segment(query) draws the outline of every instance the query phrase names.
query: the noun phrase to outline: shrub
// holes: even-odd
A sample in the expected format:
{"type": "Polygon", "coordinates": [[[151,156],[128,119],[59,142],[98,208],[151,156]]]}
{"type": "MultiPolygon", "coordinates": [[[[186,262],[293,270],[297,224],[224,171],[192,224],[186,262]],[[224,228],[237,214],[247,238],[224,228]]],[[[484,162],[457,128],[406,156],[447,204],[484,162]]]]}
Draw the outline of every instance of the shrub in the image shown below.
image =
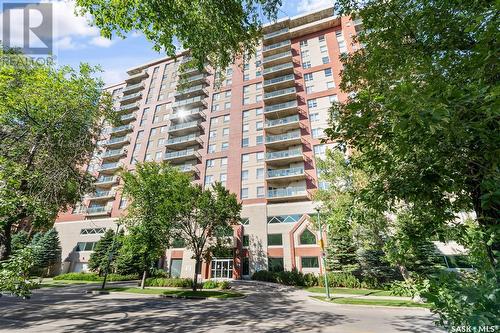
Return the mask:
{"type": "Polygon", "coordinates": [[[71,273],[61,274],[52,278],[55,280],[72,280],[93,281],[99,281],[103,279],[96,274],[94,273],[88,273],[80,272],[78,273],[74,272],[76,273],[71,273]]]}
{"type": "Polygon", "coordinates": [[[291,270],[293,271],[282,271],[277,273],[277,282],[281,284],[292,286],[304,286],[305,284],[304,277],[304,273],[300,272],[295,269],[291,270]]]}
{"type": "Polygon", "coordinates": [[[212,280],[208,280],[203,283],[202,289],[214,289],[218,287],[218,285],[217,281],[212,280]]]}
{"type": "MultiPolygon", "coordinates": [[[[112,273],[114,274],[108,274],[107,279],[107,281],[125,281],[136,280],[139,278],[138,275],[134,274],[122,275],[112,273]]],[[[103,280],[103,277],[102,278],[103,280]]]]}
{"type": "MultiPolygon", "coordinates": [[[[363,283],[351,273],[337,272],[327,272],[328,279],[328,283],[330,287],[336,287],[357,288],[363,288],[367,285],[363,283]]],[[[319,278],[319,286],[324,287],[324,278],[323,276],[319,278]]]]}
{"type": "Polygon", "coordinates": [[[306,287],[310,287],[317,286],[318,284],[318,277],[312,273],[307,273],[305,274],[304,275],[304,284],[306,287]]]}
{"type": "Polygon", "coordinates": [[[230,289],[230,285],[228,281],[222,281],[218,283],[218,285],[219,289],[226,290],[226,289],[230,289]]]}
{"type": "Polygon", "coordinates": [[[277,273],[268,271],[266,270],[262,270],[254,273],[253,274],[251,278],[253,280],[271,282],[277,282],[277,273]]]}
{"type": "Polygon", "coordinates": [[[192,279],[178,278],[147,278],[145,282],[146,287],[147,286],[156,287],[168,287],[187,288],[191,288],[193,283],[192,279]]]}

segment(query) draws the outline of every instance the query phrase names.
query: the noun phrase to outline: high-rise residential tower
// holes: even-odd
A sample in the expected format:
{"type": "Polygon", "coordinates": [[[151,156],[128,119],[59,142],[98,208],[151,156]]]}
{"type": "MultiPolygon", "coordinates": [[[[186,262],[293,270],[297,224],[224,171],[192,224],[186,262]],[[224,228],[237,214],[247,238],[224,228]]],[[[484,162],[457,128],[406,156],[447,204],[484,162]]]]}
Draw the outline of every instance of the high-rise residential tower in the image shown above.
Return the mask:
{"type": "Polygon", "coordinates": [[[213,259],[196,268],[190,251],[179,244],[168,250],[159,265],[175,276],[191,277],[196,269],[202,278],[244,278],[261,269],[279,270],[296,268],[301,271],[318,273],[322,271],[317,231],[309,225],[315,206],[311,196],[321,185],[314,158],[321,157],[328,145],[321,142],[323,131],[328,125],[330,104],[347,97],[338,88],[342,66],[339,59],[341,54],[356,49],[352,39],[360,24],[343,17],[335,17],[331,8],[295,17],[283,19],[265,26],[262,44],[248,62],[235,64],[226,70],[222,84],[215,85],[217,73],[209,69],[180,71],[179,65],[190,58],[187,52],[176,58],[165,58],[130,69],[126,81],[106,88],[112,93],[121,122],[119,127],[104,127],[101,152],[88,169],[97,175],[96,192],[86,197],[81,206],[58,217],[56,227],[59,231],[63,249],[63,271],[84,271],[94,245],[107,228],[112,228],[127,204],[118,191],[120,179],[116,172],[121,168],[132,169],[138,161],[167,161],[192,175],[194,181],[206,187],[219,180],[243,202],[242,221],[235,229],[232,255],[213,259]],[[178,90],[179,77],[185,77],[187,84],[178,90]]]}

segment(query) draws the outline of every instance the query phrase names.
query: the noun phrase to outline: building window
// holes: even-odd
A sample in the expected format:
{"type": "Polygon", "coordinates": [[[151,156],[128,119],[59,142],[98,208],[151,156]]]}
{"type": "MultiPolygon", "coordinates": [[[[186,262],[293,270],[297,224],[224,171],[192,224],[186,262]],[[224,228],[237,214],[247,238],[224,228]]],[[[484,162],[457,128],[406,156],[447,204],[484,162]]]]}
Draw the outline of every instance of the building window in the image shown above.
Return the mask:
{"type": "Polygon", "coordinates": [[[214,144],[212,144],[208,146],[208,153],[215,153],[216,149],[216,145],[214,144]]]}
{"type": "Polygon", "coordinates": [[[245,119],[249,117],[250,115],[250,111],[248,110],[244,111],[243,110],[242,115],[243,119],[245,119]]]}
{"type": "Polygon", "coordinates": [[[320,48],[320,52],[323,53],[327,53],[327,46],[325,45],[321,45],[320,48]]]}
{"type": "Polygon", "coordinates": [[[231,102],[225,102],[224,106],[226,110],[231,108],[231,102]]]}
{"type": "Polygon", "coordinates": [[[246,276],[250,275],[250,270],[249,259],[248,257],[244,257],[243,259],[242,268],[242,275],[246,276]]]}
{"type": "Polygon", "coordinates": [[[95,246],[96,242],[78,242],[75,248],[75,252],[89,251],[93,251],[95,246]]]}
{"type": "Polygon", "coordinates": [[[262,101],[262,95],[260,94],[258,95],[256,95],[256,102],[258,102],[262,101]]]}
{"type": "Polygon", "coordinates": [[[263,130],[263,121],[257,121],[256,124],[256,130],[258,131],[263,130]]]}
{"type": "Polygon", "coordinates": [[[241,180],[248,180],[249,171],[247,170],[242,170],[241,173],[241,180]]]}
{"type": "Polygon", "coordinates": [[[324,64],[328,64],[330,61],[328,56],[324,57],[322,57],[322,63],[324,64]]]}
{"type": "Polygon", "coordinates": [[[100,234],[104,234],[106,230],[106,228],[84,228],[86,229],[81,229],[80,234],[83,235],[100,234]]]}
{"type": "Polygon", "coordinates": [[[229,134],[229,128],[223,128],[223,134],[222,132],[223,136],[228,136],[229,134]]]}
{"type": "Polygon", "coordinates": [[[258,152],[257,151],[256,156],[257,161],[262,161],[264,158],[264,152],[258,152]]]}
{"type": "Polygon", "coordinates": [[[326,152],[326,145],[322,144],[323,145],[316,145],[313,147],[314,155],[324,155],[326,152]]]}
{"type": "Polygon", "coordinates": [[[316,122],[320,120],[319,113],[312,113],[314,114],[310,114],[310,121],[312,122],[316,122]]]}
{"type": "Polygon", "coordinates": [[[241,199],[249,198],[248,197],[248,188],[242,188],[241,191],[241,199]]]}
{"type": "Polygon", "coordinates": [[[170,271],[170,275],[175,278],[176,278],[180,277],[182,269],[182,259],[171,259],[170,271]]]}
{"type": "Polygon", "coordinates": [[[223,142],[221,146],[221,150],[227,150],[229,145],[229,143],[227,142],[223,142]]]}
{"type": "Polygon", "coordinates": [[[283,244],[282,238],[282,234],[268,234],[267,236],[268,246],[282,246],[283,244]]]}
{"type": "Polygon", "coordinates": [[[300,236],[299,241],[301,245],[314,245],[317,243],[316,238],[316,237],[313,232],[306,228],[302,233],[300,236]]]}
{"type": "Polygon", "coordinates": [[[284,271],[284,264],[283,259],[281,256],[280,258],[276,257],[269,257],[268,260],[268,270],[272,272],[279,272],[284,271]]]}
{"type": "Polygon", "coordinates": [[[228,164],[228,160],[227,157],[223,157],[222,159],[221,157],[221,166],[226,166],[228,164]]]}
{"type": "Polygon", "coordinates": [[[260,168],[256,169],[256,178],[259,179],[263,179],[264,177],[264,170],[263,168],[260,168]]]}
{"type": "Polygon", "coordinates": [[[304,78],[305,82],[312,81],[313,79],[313,74],[311,73],[306,73],[305,75],[304,73],[304,78]]]}
{"type": "Polygon", "coordinates": [[[209,168],[214,167],[215,164],[213,159],[208,159],[206,162],[206,167],[209,168]]]}
{"type": "Polygon", "coordinates": [[[214,178],[213,175],[208,175],[206,176],[205,177],[205,185],[209,185],[214,182],[214,178]]]}
{"type": "Polygon", "coordinates": [[[311,67],[311,63],[310,61],[306,61],[302,63],[302,67],[305,69],[307,69],[311,67]]]}
{"type": "Polygon", "coordinates": [[[308,45],[308,40],[303,40],[301,41],[300,42],[300,46],[303,47],[307,47],[308,45]]]}
{"type": "Polygon", "coordinates": [[[217,131],[215,130],[211,131],[209,133],[209,138],[211,139],[216,138],[217,131]]]}
{"type": "Polygon", "coordinates": [[[313,92],[314,88],[314,85],[309,85],[311,86],[306,86],[306,93],[308,93],[308,94],[313,92]]]}
{"type": "Polygon", "coordinates": [[[250,78],[250,76],[247,72],[245,75],[244,73],[243,80],[244,81],[248,81],[250,78]]]}
{"type": "Polygon", "coordinates": [[[226,92],[225,90],[225,97],[227,98],[231,97],[231,90],[227,90],[226,92]]]}
{"type": "Polygon", "coordinates": [[[268,216],[267,221],[267,223],[271,224],[276,223],[294,223],[299,221],[302,216],[302,214],[292,214],[290,215],[268,216]]]}
{"type": "Polygon", "coordinates": [[[243,154],[242,157],[242,163],[246,163],[250,161],[249,160],[250,154],[243,154]]]}
{"type": "Polygon", "coordinates": [[[335,85],[333,81],[328,81],[326,85],[327,85],[327,89],[330,89],[335,88],[335,85]]]}
{"type": "Polygon", "coordinates": [[[317,107],[317,100],[315,99],[311,99],[307,101],[308,107],[309,108],[313,108],[317,107]]]}
{"type": "Polygon", "coordinates": [[[213,101],[218,101],[220,98],[220,93],[217,93],[213,94],[213,101]]]}
{"type": "Polygon", "coordinates": [[[329,77],[332,76],[332,69],[330,68],[328,68],[324,70],[324,73],[325,77],[329,77]]]}
{"type": "Polygon", "coordinates": [[[248,132],[249,130],[249,124],[243,124],[242,128],[242,132],[248,132]]]}
{"type": "Polygon", "coordinates": [[[325,37],[326,36],[322,35],[318,37],[318,40],[321,44],[321,42],[325,42],[325,37]]]}
{"type": "Polygon", "coordinates": [[[263,109],[262,108],[259,108],[255,109],[255,111],[257,116],[263,114],[263,109]]]}
{"type": "Polygon", "coordinates": [[[256,145],[262,145],[264,141],[264,139],[262,135],[260,135],[256,137],[256,145]]]}
{"type": "Polygon", "coordinates": [[[224,123],[228,123],[230,120],[230,115],[224,115],[223,117],[223,121],[224,123]]]}
{"type": "Polygon", "coordinates": [[[329,95],[331,96],[327,96],[329,97],[329,101],[330,103],[334,103],[338,102],[338,98],[337,95],[329,95]]]}
{"type": "Polygon", "coordinates": [[[220,176],[220,182],[225,183],[227,180],[227,174],[225,173],[221,173],[220,176]]]}
{"type": "Polygon", "coordinates": [[[248,97],[244,97],[243,101],[243,105],[251,104],[250,103],[250,98],[248,97]]]}
{"type": "Polygon", "coordinates": [[[161,160],[162,154],[162,152],[156,152],[155,155],[155,160],[157,161],[161,160]]]}
{"type": "Polygon", "coordinates": [[[248,247],[249,245],[249,235],[243,235],[242,242],[242,244],[244,247],[248,247]]]}
{"type": "Polygon", "coordinates": [[[304,268],[319,268],[319,264],[318,257],[301,257],[301,267],[304,268]]]}
{"type": "Polygon", "coordinates": [[[261,186],[257,187],[257,198],[261,198],[265,197],[265,188],[263,187],[259,187],[261,186]]]}
{"type": "Polygon", "coordinates": [[[219,104],[216,104],[212,105],[212,111],[215,112],[219,110],[219,104]]]}

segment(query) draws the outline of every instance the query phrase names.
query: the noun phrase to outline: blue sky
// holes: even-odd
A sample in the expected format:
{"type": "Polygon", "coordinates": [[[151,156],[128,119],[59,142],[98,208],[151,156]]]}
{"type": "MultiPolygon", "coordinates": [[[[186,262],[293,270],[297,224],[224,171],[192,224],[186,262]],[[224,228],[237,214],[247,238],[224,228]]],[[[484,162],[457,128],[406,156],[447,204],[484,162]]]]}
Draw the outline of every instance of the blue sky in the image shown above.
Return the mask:
{"type": "MultiPolygon", "coordinates": [[[[88,18],[79,17],[74,14],[74,5],[70,0],[60,1],[41,0],[41,2],[50,2],[53,6],[54,41],[56,60],[58,64],[63,65],[78,66],[82,61],[94,65],[100,65],[103,70],[102,77],[107,84],[117,83],[125,78],[127,69],[154,59],[160,58],[165,55],[154,51],[151,44],[139,33],[132,33],[125,39],[116,38],[109,40],[99,36],[99,30],[88,25],[88,18]]],[[[328,6],[333,4],[333,0],[284,0],[278,17],[292,16],[328,6]]],[[[20,20],[11,17],[11,29],[22,31],[20,20]]],[[[8,0],[8,2],[40,2],[31,0],[24,1],[8,0]]],[[[7,2],[7,0],[0,0],[0,2],[7,2]]]]}

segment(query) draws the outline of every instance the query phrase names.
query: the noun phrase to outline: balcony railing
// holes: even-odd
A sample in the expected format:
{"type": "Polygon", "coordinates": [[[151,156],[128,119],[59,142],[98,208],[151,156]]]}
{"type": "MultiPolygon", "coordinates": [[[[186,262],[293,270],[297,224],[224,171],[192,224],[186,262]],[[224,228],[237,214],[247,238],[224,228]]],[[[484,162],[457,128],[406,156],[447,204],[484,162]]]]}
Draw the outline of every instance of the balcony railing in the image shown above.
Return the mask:
{"type": "Polygon", "coordinates": [[[86,214],[89,215],[93,215],[104,214],[102,215],[109,214],[111,211],[111,207],[105,206],[95,206],[91,207],[88,207],[86,210],[86,214]]]}
{"type": "Polygon", "coordinates": [[[193,165],[180,165],[182,166],[177,166],[178,170],[182,172],[196,172],[197,170],[195,166],[193,165]]]}
{"type": "Polygon", "coordinates": [[[103,154],[103,158],[107,158],[120,156],[126,154],[126,150],[122,149],[111,149],[113,150],[108,150],[103,154]]]}
{"type": "Polygon", "coordinates": [[[135,120],[136,118],[136,114],[134,113],[130,113],[132,114],[127,114],[120,117],[120,121],[126,121],[135,120]]]}
{"type": "Polygon", "coordinates": [[[123,93],[127,93],[126,92],[144,88],[144,84],[145,83],[141,83],[143,82],[135,84],[126,86],[123,90],[123,93]]]}
{"type": "Polygon", "coordinates": [[[297,101],[295,100],[296,101],[291,101],[278,104],[271,105],[269,106],[265,106],[264,111],[264,113],[267,113],[279,111],[297,107],[298,105],[297,101]]]}
{"type": "Polygon", "coordinates": [[[97,191],[90,195],[89,198],[90,199],[100,199],[114,197],[116,193],[114,190],[109,190],[111,191],[97,191]]]}
{"type": "Polygon", "coordinates": [[[132,74],[124,81],[133,81],[140,78],[147,77],[149,75],[146,70],[144,70],[137,73],[133,74],[132,74]]]}
{"type": "Polygon", "coordinates": [[[168,139],[167,141],[167,145],[171,145],[175,144],[188,142],[194,140],[195,140],[200,137],[199,133],[195,133],[187,135],[168,139]]]}
{"type": "Polygon", "coordinates": [[[128,125],[124,125],[117,127],[111,129],[110,133],[116,133],[126,131],[133,130],[133,125],[129,124],[128,125]]]}
{"type": "Polygon", "coordinates": [[[101,165],[99,169],[100,172],[104,171],[117,169],[121,167],[123,165],[119,162],[114,162],[116,163],[106,163],[101,165]]]}
{"type": "Polygon", "coordinates": [[[206,94],[206,90],[204,89],[205,85],[200,84],[189,88],[187,89],[177,91],[174,96],[177,97],[183,95],[192,93],[198,91],[204,91],[206,94]]]}
{"type": "Polygon", "coordinates": [[[281,188],[270,190],[268,190],[267,197],[270,198],[289,197],[303,195],[307,195],[307,191],[306,187],[289,187],[287,188],[281,188]]]}
{"type": "Polygon", "coordinates": [[[289,62],[285,63],[270,67],[264,69],[263,73],[264,75],[276,72],[287,69],[293,69],[294,67],[293,63],[289,62]]]}
{"type": "Polygon", "coordinates": [[[180,130],[193,127],[193,128],[198,126],[200,122],[196,121],[189,121],[191,122],[186,122],[177,124],[175,125],[171,125],[168,130],[171,132],[180,130]]]}
{"type": "Polygon", "coordinates": [[[301,148],[296,148],[294,149],[286,150],[266,153],[266,160],[270,160],[277,159],[293,157],[300,156],[304,153],[303,152],[301,148]]]}
{"type": "Polygon", "coordinates": [[[265,52],[281,48],[282,47],[289,46],[291,45],[291,41],[290,40],[287,40],[280,42],[269,45],[263,47],[263,52],[265,52]]]}
{"type": "Polygon", "coordinates": [[[266,120],[265,126],[266,128],[271,127],[279,126],[297,122],[299,121],[299,115],[293,115],[291,116],[285,117],[272,120],[266,120]]]}
{"type": "Polygon", "coordinates": [[[140,98],[142,95],[141,91],[140,93],[139,91],[138,93],[136,93],[124,96],[123,98],[122,96],[121,102],[123,103],[125,101],[136,99],[136,98],[140,98]]]}
{"type": "Polygon", "coordinates": [[[296,131],[289,132],[282,134],[276,135],[266,136],[266,143],[271,143],[276,142],[283,141],[300,138],[301,137],[301,133],[300,130],[298,130],[296,131]]]}
{"type": "Polygon", "coordinates": [[[294,74],[289,74],[287,75],[281,76],[274,78],[266,80],[264,80],[264,87],[288,81],[292,81],[296,79],[295,78],[294,74]]]}
{"type": "Polygon", "coordinates": [[[139,103],[136,102],[136,103],[129,104],[124,106],[121,106],[118,110],[118,112],[128,111],[139,108],[139,103]]]}
{"type": "Polygon", "coordinates": [[[274,37],[284,34],[288,33],[289,31],[289,29],[288,28],[284,28],[279,30],[266,34],[263,36],[264,40],[273,38],[274,37]]]}
{"type": "Polygon", "coordinates": [[[183,82],[188,83],[189,83],[205,79],[206,78],[206,74],[199,74],[185,79],[183,82]]]}
{"type": "Polygon", "coordinates": [[[112,183],[116,182],[118,180],[116,176],[99,176],[94,184],[96,185],[112,183]]]}
{"type": "Polygon", "coordinates": [[[269,170],[267,173],[267,178],[274,178],[287,177],[300,175],[304,174],[304,168],[302,167],[294,167],[296,168],[281,169],[269,170]]]}
{"type": "Polygon", "coordinates": [[[120,136],[122,137],[118,137],[112,138],[110,139],[105,142],[106,145],[110,145],[122,143],[127,142],[130,140],[129,136],[120,136]]]}
{"type": "Polygon", "coordinates": [[[295,87],[291,87],[291,88],[282,89],[271,92],[265,93],[264,95],[264,99],[268,99],[278,97],[292,94],[296,93],[296,89],[295,87]]]}
{"type": "Polygon", "coordinates": [[[187,105],[198,104],[203,104],[204,102],[204,98],[206,97],[201,96],[198,96],[194,97],[177,101],[173,103],[172,104],[172,108],[182,107],[187,105]]]}
{"type": "Polygon", "coordinates": [[[290,51],[286,51],[284,52],[278,53],[271,56],[268,56],[263,58],[263,62],[264,64],[280,58],[292,57],[292,52],[290,51]]]}
{"type": "Polygon", "coordinates": [[[191,148],[183,150],[170,152],[165,153],[164,158],[165,160],[169,160],[178,158],[187,157],[193,155],[197,155],[197,151],[195,149],[191,148]]]}
{"type": "Polygon", "coordinates": [[[202,111],[203,109],[199,107],[198,108],[194,108],[189,110],[176,111],[178,112],[171,114],[170,119],[173,120],[177,120],[191,117],[192,116],[198,116],[205,117],[205,115],[202,111]]]}

